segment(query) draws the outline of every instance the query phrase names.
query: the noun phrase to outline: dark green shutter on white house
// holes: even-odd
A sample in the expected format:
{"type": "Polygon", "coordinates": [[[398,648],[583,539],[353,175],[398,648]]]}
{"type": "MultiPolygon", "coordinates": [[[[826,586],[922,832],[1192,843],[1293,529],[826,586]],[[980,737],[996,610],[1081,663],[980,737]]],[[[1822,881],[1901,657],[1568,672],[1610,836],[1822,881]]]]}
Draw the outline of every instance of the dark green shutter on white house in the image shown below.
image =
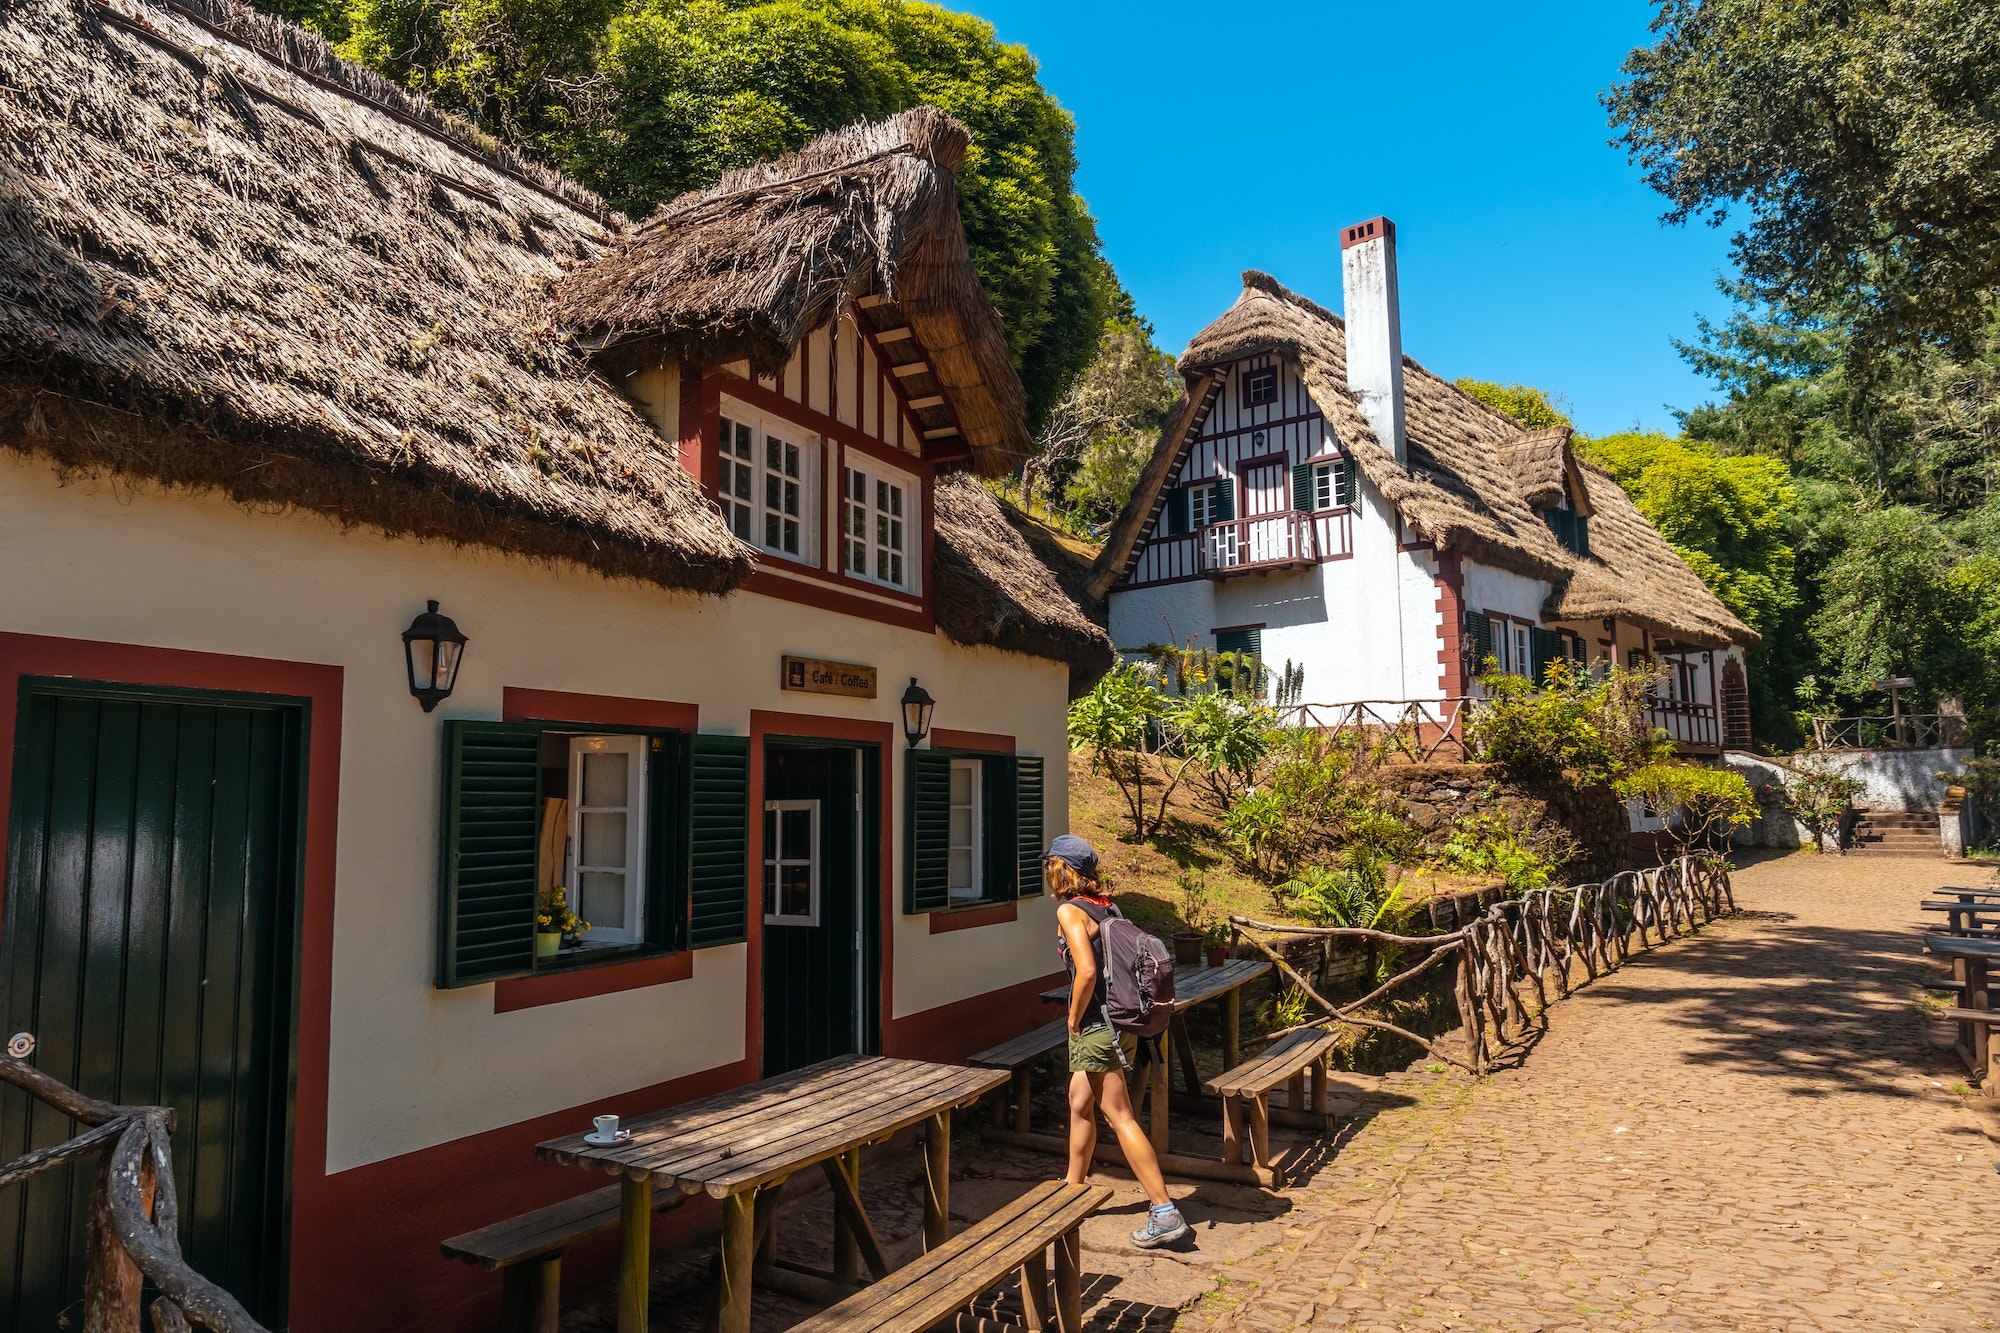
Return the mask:
{"type": "Polygon", "coordinates": [[[1336,507],[1354,505],[1356,498],[1356,476],[1354,460],[1350,457],[1343,457],[1335,464],[1334,477],[1334,502],[1336,507]]]}
{"type": "Polygon", "coordinates": [[[1261,658],[1261,628],[1220,631],[1215,633],[1217,653],[1233,653],[1261,658]]]}
{"type": "Polygon", "coordinates": [[[1530,629],[1530,654],[1532,679],[1538,685],[1545,683],[1548,665],[1552,662],[1566,656],[1563,637],[1558,633],[1537,626],[1530,629]]]}
{"type": "Polygon", "coordinates": [[[750,740],[746,737],[698,734],[689,739],[688,828],[689,868],[689,945],[695,949],[747,940],[749,897],[750,740]]]}
{"type": "Polygon", "coordinates": [[[1018,756],[1014,761],[1015,779],[1017,892],[1020,897],[1038,896],[1043,890],[1045,764],[1042,756],[1018,756]]]}
{"type": "Polygon", "coordinates": [[[533,970],[537,857],[540,814],[540,749],[542,728],[538,725],[452,720],[445,723],[446,746],[439,947],[436,982],[440,988],[455,988],[529,974],[533,970]]]}
{"type": "Polygon", "coordinates": [[[647,766],[648,826],[646,832],[644,930],[645,944],[677,951],[687,947],[688,929],[687,882],[684,831],[677,813],[684,807],[684,740],[679,733],[650,733],[647,738],[647,766]]]}
{"type": "Polygon", "coordinates": [[[1480,612],[1469,611],[1464,614],[1464,634],[1466,654],[1470,674],[1475,676],[1482,672],[1486,661],[1495,656],[1491,618],[1480,612]]]}
{"type": "Polygon", "coordinates": [[[913,749],[907,752],[906,841],[906,870],[905,913],[917,914],[946,909],[950,904],[949,869],[949,823],[951,754],[913,749]]]}
{"type": "Polygon", "coordinates": [[[1212,522],[1231,522],[1236,517],[1235,508],[1235,491],[1233,479],[1225,476],[1217,478],[1212,484],[1213,489],[1212,502],[1212,522]]]}
{"type": "Polygon", "coordinates": [[[1190,532],[1191,522],[1190,498],[1188,488],[1183,485],[1168,490],[1166,510],[1167,532],[1171,534],[1184,534],[1190,532]]]}
{"type": "Polygon", "coordinates": [[[1315,509],[1314,482],[1315,464],[1302,463],[1294,466],[1291,471],[1292,495],[1292,507],[1295,511],[1310,512],[1315,509]]]}
{"type": "Polygon", "coordinates": [[[1018,894],[1018,857],[1017,826],[1019,816],[1015,757],[1010,755],[976,755],[981,767],[982,819],[979,833],[982,864],[982,899],[992,901],[1011,899],[1018,894]]]}

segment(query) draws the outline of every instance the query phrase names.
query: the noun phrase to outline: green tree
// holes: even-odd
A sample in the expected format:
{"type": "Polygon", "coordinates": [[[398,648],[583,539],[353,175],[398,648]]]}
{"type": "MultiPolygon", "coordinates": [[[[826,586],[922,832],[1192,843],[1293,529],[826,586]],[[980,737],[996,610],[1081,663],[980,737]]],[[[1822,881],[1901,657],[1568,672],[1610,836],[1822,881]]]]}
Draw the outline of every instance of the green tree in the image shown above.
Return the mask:
{"type": "MultiPolygon", "coordinates": [[[[1075,191],[1074,122],[1039,83],[1037,63],[1024,47],[1001,42],[984,19],[905,0],[348,0],[346,52],[494,133],[538,152],[630,214],[641,215],[685,191],[710,184],[728,169],[796,148],[818,132],[927,101],[964,120],[976,138],[958,179],[962,211],[974,264],[1000,312],[1028,398],[1030,428],[1036,428],[1096,353],[1116,288],[1086,205],[1075,191]]],[[[267,0],[274,8],[318,0],[267,0]]]]}
{"type": "Polygon", "coordinates": [[[1037,454],[1024,469],[1024,488],[1049,500],[1061,494],[1088,520],[1099,522],[1115,517],[1131,494],[1181,388],[1173,357],[1155,346],[1150,323],[1128,314],[1106,321],[1101,348],[1057,404],[1038,435],[1037,454]]]}
{"type": "Polygon", "coordinates": [[[1676,761],[1663,761],[1647,765],[1613,784],[1620,797],[1637,802],[1647,815],[1663,822],[1679,854],[1725,841],[1734,830],[1746,826],[1758,811],[1756,796],[1745,778],[1735,771],[1676,761]]]}
{"type": "Polygon", "coordinates": [[[1603,100],[1624,147],[1669,204],[1668,221],[1748,219],[1734,238],[1734,258],[1755,293],[1796,313],[1849,308],[1864,359],[1914,342],[1968,336],[1985,324],[1987,295],[2000,287],[2000,10],[1980,0],[1659,0],[1654,45],[1633,51],[1603,100]]]}

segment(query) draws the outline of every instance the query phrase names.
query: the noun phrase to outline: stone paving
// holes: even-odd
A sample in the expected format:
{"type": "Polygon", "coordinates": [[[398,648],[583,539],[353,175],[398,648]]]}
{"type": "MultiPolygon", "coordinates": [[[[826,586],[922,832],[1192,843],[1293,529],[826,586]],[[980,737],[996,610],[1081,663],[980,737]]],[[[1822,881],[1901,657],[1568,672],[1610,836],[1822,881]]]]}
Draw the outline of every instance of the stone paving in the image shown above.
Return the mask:
{"type": "MultiPolygon", "coordinates": [[[[1380,1080],[1347,1078],[1340,1133],[1295,1187],[1277,1194],[1211,1183],[1177,1190],[1197,1234],[1179,1253],[1138,1255],[1122,1239],[1143,1213],[1143,1198],[1121,1172],[1100,1176],[1119,1193],[1084,1229],[1090,1324],[1107,1333],[1301,1333],[1309,1329],[1972,1330],[2000,1328],[2000,1150],[1983,1107],[1959,1096],[1965,1073],[1919,1005],[1921,898],[1938,885],[1989,881],[1992,873],[1934,859],[1788,856],[1755,861],[1734,878],[1741,914],[1642,956],[1553,1006],[1548,1033],[1520,1064],[1479,1082],[1423,1064],[1380,1080]]],[[[953,1217],[971,1221],[1061,1168],[1053,1157],[993,1148],[964,1135],[955,1149],[953,1217]]],[[[879,1152],[864,1174],[864,1195],[895,1263],[916,1251],[921,1214],[918,1152],[879,1152]]],[[[696,1333],[707,1298],[711,1245],[662,1256],[656,1270],[654,1328],[696,1333]]],[[[787,1257],[824,1264],[831,1211],[823,1193],[786,1209],[780,1246],[787,1257]]],[[[760,1291],[756,1333],[778,1333],[816,1307],[760,1291]]],[[[613,1327],[611,1292],[603,1290],[564,1313],[569,1333],[613,1327]]],[[[1215,1153],[1217,1142],[1181,1135],[1176,1149],[1215,1153]]],[[[1018,1295],[1005,1293],[1000,1312],[1018,1316],[1018,1295]]]]}

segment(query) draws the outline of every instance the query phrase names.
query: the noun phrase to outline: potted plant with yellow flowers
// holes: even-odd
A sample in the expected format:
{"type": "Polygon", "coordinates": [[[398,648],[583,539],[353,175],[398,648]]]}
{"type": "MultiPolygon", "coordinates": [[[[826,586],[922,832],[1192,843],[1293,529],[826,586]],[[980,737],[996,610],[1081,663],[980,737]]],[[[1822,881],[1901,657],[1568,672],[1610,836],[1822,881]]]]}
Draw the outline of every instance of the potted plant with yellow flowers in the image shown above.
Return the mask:
{"type": "Polygon", "coordinates": [[[557,885],[544,890],[537,900],[536,959],[550,958],[558,953],[566,937],[573,938],[589,931],[590,923],[582,920],[568,904],[566,886],[557,885]]]}

